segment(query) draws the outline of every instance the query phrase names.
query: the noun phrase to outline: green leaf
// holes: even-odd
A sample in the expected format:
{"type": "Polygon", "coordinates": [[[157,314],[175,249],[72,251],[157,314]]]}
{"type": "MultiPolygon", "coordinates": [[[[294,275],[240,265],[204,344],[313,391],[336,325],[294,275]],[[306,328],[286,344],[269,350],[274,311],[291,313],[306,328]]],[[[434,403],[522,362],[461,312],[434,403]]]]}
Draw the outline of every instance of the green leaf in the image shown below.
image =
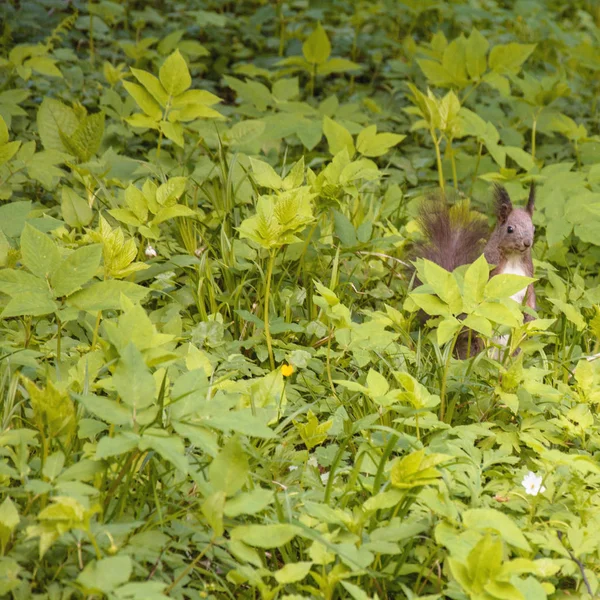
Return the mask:
{"type": "Polygon", "coordinates": [[[97,561],[93,560],[89,562],[81,573],[77,576],[77,581],[86,595],[93,594],[109,594],[114,591],[124,583],[128,581],[131,575],[133,567],[132,561],[129,555],[124,555],[109,557],[97,561]]]}
{"type": "Polygon", "coordinates": [[[246,453],[243,448],[237,437],[233,437],[221,450],[217,456],[211,463],[209,467],[209,475],[211,483],[215,489],[225,492],[228,496],[232,496],[244,486],[249,470],[249,465],[246,453]]]}
{"type": "Polygon", "coordinates": [[[144,451],[150,448],[156,451],[160,456],[174,465],[182,474],[187,474],[189,466],[187,457],[182,439],[178,436],[169,434],[167,431],[155,428],[150,428],[145,430],[138,445],[140,450],[144,451]]]}
{"type": "Polygon", "coordinates": [[[23,294],[27,294],[43,292],[48,292],[48,288],[46,282],[38,277],[22,270],[5,269],[0,271],[0,291],[10,296],[17,296],[23,294]]]}
{"type": "Polygon", "coordinates": [[[177,96],[183,93],[191,86],[192,80],[185,60],[178,50],[175,50],[164,62],[159,71],[159,80],[163,87],[170,96],[177,96]]]}
{"type": "Polygon", "coordinates": [[[104,133],[104,112],[99,112],[94,114],[85,116],[80,122],[76,130],[70,135],[64,134],[61,130],[59,132],[62,142],[70,153],[76,156],[83,161],[87,161],[96,154],[101,144],[104,133]]]}
{"type": "MultiPolygon", "coordinates": [[[[4,551],[13,531],[19,523],[20,519],[17,508],[10,498],[7,496],[0,506],[0,549],[4,554],[4,551]]],[[[0,576],[0,586],[2,581],[0,576]]]]}
{"type": "Polygon", "coordinates": [[[340,152],[346,149],[350,158],[354,155],[355,151],[354,143],[351,135],[345,127],[337,123],[327,116],[325,116],[323,120],[323,131],[327,139],[330,153],[335,156],[340,152]]]}
{"type": "Polygon", "coordinates": [[[463,523],[466,528],[484,532],[490,530],[498,534],[509,544],[521,550],[530,552],[531,548],[520,528],[509,516],[499,511],[492,509],[471,509],[464,512],[462,516],[463,523]]]}
{"type": "Polygon", "coordinates": [[[225,503],[224,514],[232,519],[243,514],[253,515],[262,511],[274,501],[274,495],[273,491],[258,487],[248,492],[240,493],[225,503]]]}
{"type": "Polygon", "coordinates": [[[177,201],[185,191],[187,181],[187,177],[172,177],[165,183],[159,186],[156,192],[156,199],[159,204],[166,207],[175,205],[177,201]]]}
{"type": "Polygon", "coordinates": [[[51,285],[57,297],[67,296],[79,289],[93,277],[98,269],[102,255],[102,246],[100,243],[80,248],[71,253],[60,265],[50,278],[51,285]]]}
{"type": "Polygon", "coordinates": [[[460,321],[453,316],[449,316],[439,323],[437,327],[437,343],[441,346],[453,339],[457,332],[461,329],[462,325],[461,321],[460,321]]]}
{"type": "Polygon", "coordinates": [[[273,574],[278,583],[285,585],[303,580],[308,574],[312,566],[313,562],[298,562],[294,563],[289,563],[284,566],[273,574]]]}
{"type": "Polygon", "coordinates": [[[113,378],[113,383],[123,402],[136,411],[149,406],[153,404],[156,390],[155,380],[147,367],[141,354],[131,341],[121,353],[121,356],[114,373],[113,378]]]}
{"type": "Polygon", "coordinates": [[[485,73],[487,66],[486,56],[489,48],[488,40],[474,27],[466,41],[466,51],[465,55],[467,71],[471,79],[478,80],[485,73]]]}
{"type": "Polygon", "coordinates": [[[64,220],[70,227],[83,227],[90,224],[93,218],[93,212],[86,201],[82,198],[70,187],[64,186],[62,189],[61,213],[64,220]]]}
{"type": "Polygon", "coordinates": [[[58,267],[61,261],[60,253],[56,244],[51,238],[29,224],[26,223],[21,236],[21,250],[23,263],[33,274],[43,279],[49,278],[58,267]]]}
{"type": "Polygon", "coordinates": [[[81,310],[92,312],[96,312],[100,310],[116,310],[121,308],[121,294],[130,300],[134,304],[141,302],[150,292],[149,288],[146,288],[128,281],[110,280],[105,280],[94,284],[80,291],[73,293],[68,299],[68,304],[81,310]]]}
{"type": "Polygon", "coordinates": [[[469,266],[465,274],[464,281],[463,303],[464,303],[464,310],[468,312],[484,300],[484,291],[489,278],[489,266],[483,254],[469,266]]]}
{"type": "Polygon", "coordinates": [[[271,188],[269,189],[277,190],[282,188],[282,179],[268,163],[256,159],[250,158],[250,162],[254,178],[257,184],[261,186],[271,188]]]}
{"type": "Polygon", "coordinates": [[[55,312],[58,307],[51,297],[50,292],[38,292],[20,296],[11,299],[6,306],[0,316],[5,319],[11,317],[28,315],[31,316],[40,316],[55,312]]]}
{"type": "Polygon", "coordinates": [[[325,31],[320,22],[319,21],[316,27],[304,43],[302,47],[303,55],[308,63],[320,65],[326,62],[331,53],[331,45],[325,31]]]}
{"type": "Polygon", "coordinates": [[[62,152],[69,152],[62,140],[61,135],[70,136],[76,131],[79,125],[79,120],[74,110],[57,100],[47,97],[45,97],[41,104],[37,114],[37,121],[38,129],[43,146],[47,150],[56,150],[62,152]]]}
{"type": "Polygon", "coordinates": [[[497,45],[492,48],[489,57],[489,63],[490,69],[499,74],[514,74],[518,73],[522,65],[536,48],[536,44],[528,44],[510,43],[503,45],[497,45]]]}
{"type": "Polygon", "coordinates": [[[133,426],[132,410],[128,406],[105,397],[92,394],[82,395],[73,393],[73,397],[81,403],[86,409],[90,413],[98,417],[109,424],[120,425],[128,425],[133,426]]]}
{"type": "Polygon", "coordinates": [[[535,279],[519,275],[509,274],[498,274],[491,278],[484,288],[484,297],[487,299],[501,299],[508,298],[520,291],[535,281],[535,279]]]}
{"type": "Polygon", "coordinates": [[[376,157],[381,156],[388,152],[392,147],[404,140],[407,136],[390,133],[383,133],[377,134],[377,125],[372,125],[362,130],[357,138],[356,150],[364,156],[371,157],[376,157]]]}
{"type": "Polygon", "coordinates": [[[236,527],[230,531],[231,539],[241,541],[250,546],[262,548],[275,548],[280,547],[286,544],[302,531],[296,526],[289,524],[277,523],[279,524],[259,525],[245,525],[236,527]]]}
{"type": "MultiPolygon", "coordinates": [[[[161,106],[165,107],[169,99],[169,96],[163,87],[158,78],[149,72],[131,67],[131,72],[138,81],[153,98],[161,106]]],[[[146,111],[142,105],[138,101],[138,105],[150,116],[154,115],[146,111]]],[[[159,116],[154,118],[160,118],[160,114],[159,116]]]]}
{"type": "Polygon", "coordinates": [[[226,495],[224,491],[217,491],[206,499],[202,505],[201,510],[207,521],[213,530],[216,537],[219,537],[223,535],[224,529],[223,520],[226,495]]]}

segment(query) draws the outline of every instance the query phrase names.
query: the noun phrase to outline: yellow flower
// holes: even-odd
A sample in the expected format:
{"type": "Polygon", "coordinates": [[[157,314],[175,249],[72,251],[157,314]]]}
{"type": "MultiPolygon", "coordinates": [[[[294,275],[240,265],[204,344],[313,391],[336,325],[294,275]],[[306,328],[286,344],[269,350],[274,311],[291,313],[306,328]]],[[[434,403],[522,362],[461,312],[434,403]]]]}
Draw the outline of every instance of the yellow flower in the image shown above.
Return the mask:
{"type": "Polygon", "coordinates": [[[294,370],[293,366],[292,366],[288,364],[284,364],[281,368],[282,375],[285,377],[289,377],[293,374],[294,370]]]}

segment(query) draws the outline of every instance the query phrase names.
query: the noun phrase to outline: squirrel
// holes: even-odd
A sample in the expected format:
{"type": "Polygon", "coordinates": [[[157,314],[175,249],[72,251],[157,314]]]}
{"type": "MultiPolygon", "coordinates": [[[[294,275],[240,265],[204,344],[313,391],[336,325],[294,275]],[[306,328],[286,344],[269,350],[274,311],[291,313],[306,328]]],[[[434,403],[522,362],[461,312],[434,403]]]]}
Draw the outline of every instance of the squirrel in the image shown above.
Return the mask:
{"type": "MultiPolygon", "coordinates": [[[[498,184],[494,186],[495,213],[497,218],[495,227],[490,236],[486,219],[473,217],[467,205],[463,203],[449,207],[444,197],[431,199],[421,204],[418,215],[418,222],[424,238],[414,246],[413,256],[432,261],[450,272],[460,266],[472,263],[483,253],[488,263],[494,266],[489,278],[499,274],[514,274],[532,277],[534,272],[531,253],[535,228],[532,221],[535,202],[535,187],[532,182],[526,208],[514,208],[506,188],[498,184]]],[[[536,310],[536,298],[533,283],[511,296],[514,300],[536,310]]],[[[470,347],[472,356],[483,349],[483,341],[476,337],[471,345],[464,339],[459,340],[455,351],[459,358],[465,358],[470,347]]],[[[533,319],[526,313],[525,321],[533,319]]]]}

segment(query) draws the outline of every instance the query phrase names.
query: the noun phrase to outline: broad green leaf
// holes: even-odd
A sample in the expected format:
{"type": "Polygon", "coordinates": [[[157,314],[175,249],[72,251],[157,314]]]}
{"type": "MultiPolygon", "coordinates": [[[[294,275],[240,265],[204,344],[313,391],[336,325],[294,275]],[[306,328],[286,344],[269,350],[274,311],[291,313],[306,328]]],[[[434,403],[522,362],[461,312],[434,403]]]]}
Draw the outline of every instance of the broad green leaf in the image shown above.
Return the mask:
{"type": "Polygon", "coordinates": [[[355,151],[354,143],[351,135],[345,127],[337,123],[326,115],[323,120],[323,131],[327,139],[330,153],[335,156],[340,152],[346,149],[350,158],[354,155],[355,151]]]}
{"type": "Polygon", "coordinates": [[[178,436],[169,434],[167,431],[155,428],[150,428],[145,430],[139,442],[138,446],[140,450],[144,451],[150,448],[156,451],[160,456],[174,465],[182,474],[187,474],[189,467],[184,445],[182,439],[178,436]]]}
{"type": "Polygon", "coordinates": [[[488,40],[474,27],[466,41],[466,51],[465,55],[467,72],[472,79],[477,80],[485,73],[487,66],[486,56],[489,48],[488,40]]]}
{"type": "Polygon", "coordinates": [[[165,136],[168,139],[172,141],[177,145],[182,148],[184,147],[183,127],[180,123],[161,120],[159,123],[159,128],[165,136]]]}
{"type": "Polygon", "coordinates": [[[14,141],[0,145],[0,165],[1,165],[9,161],[18,151],[21,145],[21,141],[14,141]]]}
{"type": "Polygon", "coordinates": [[[421,293],[410,293],[409,298],[421,309],[429,315],[435,316],[439,315],[450,316],[450,312],[447,305],[434,295],[421,293]]]}
{"type": "Polygon", "coordinates": [[[153,120],[158,121],[162,116],[162,109],[156,101],[148,91],[140,85],[139,85],[130,81],[124,81],[123,86],[127,91],[131,97],[135,100],[137,105],[143,110],[145,114],[153,120]]]}
{"type": "Polygon", "coordinates": [[[87,161],[96,154],[101,144],[104,132],[104,112],[99,112],[91,115],[87,115],[81,119],[77,128],[73,133],[69,135],[59,132],[63,143],[69,152],[77,157],[82,161],[87,161]]]}
{"type": "Polygon", "coordinates": [[[198,214],[191,208],[181,204],[175,204],[175,205],[160,209],[156,214],[152,222],[153,226],[159,224],[165,221],[171,220],[178,217],[194,217],[198,214]]]}
{"type": "Polygon", "coordinates": [[[471,509],[464,512],[462,516],[462,520],[465,527],[469,529],[475,529],[483,532],[491,530],[497,533],[509,544],[521,550],[528,552],[531,550],[530,546],[522,532],[520,527],[507,515],[502,512],[492,509],[471,509]]]}
{"type": "Polygon", "coordinates": [[[120,456],[128,453],[138,446],[139,436],[133,433],[121,434],[117,433],[113,437],[105,436],[100,439],[96,448],[96,459],[103,459],[115,456],[120,456]]]}
{"type": "Polygon", "coordinates": [[[21,237],[21,252],[24,265],[35,275],[43,279],[49,278],[52,274],[59,266],[61,259],[60,253],[57,245],[51,238],[26,222],[21,237]]]}
{"type": "MultiPolygon", "coordinates": [[[[156,76],[146,71],[132,67],[131,72],[138,81],[153,98],[161,106],[166,106],[169,96],[156,76]]],[[[151,112],[146,112],[142,105],[138,101],[138,104],[146,114],[153,116],[151,112]]]]}
{"type": "Polygon", "coordinates": [[[501,299],[508,298],[520,291],[529,284],[535,282],[534,278],[525,277],[520,275],[508,274],[501,274],[493,276],[486,285],[484,291],[484,297],[487,299],[501,299]]]}
{"type": "Polygon", "coordinates": [[[511,43],[503,45],[495,45],[490,52],[489,59],[489,67],[495,72],[499,74],[514,74],[518,73],[522,65],[536,48],[536,44],[528,44],[511,43]]]}
{"type": "Polygon", "coordinates": [[[437,343],[441,346],[452,340],[457,333],[463,326],[461,322],[455,316],[449,316],[439,323],[437,327],[437,343]]]}
{"type": "Polygon", "coordinates": [[[53,481],[60,474],[63,469],[65,462],[65,454],[61,451],[57,451],[46,458],[42,472],[44,476],[51,481],[53,481]]]}
{"type": "Polygon", "coordinates": [[[302,531],[296,526],[290,524],[280,523],[276,524],[254,525],[242,525],[230,530],[231,539],[235,540],[239,540],[250,546],[262,548],[275,548],[280,547],[286,544],[302,531]]]}
{"type": "Polygon", "coordinates": [[[120,555],[97,560],[93,560],[89,562],[81,573],[77,576],[77,582],[81,587],[85,594],[109,594],[114,591],[124,583],[128,581],[131,575],[133,567],[131,558],[127,555],[120,555]]]}
{"type": "Polygon", "coordinates": [[[462,321],[463,325],[488,337],[490,337],[493,332],[492,325],[489,320],[481,316],[473,314],[470,314],[462,321]]]}
{"type": "Polygon", "coordinates": [[[215,489],[224,491],[228,496],[232,496],[244,486],[249,472],[249,465],[246,453],[238,438],[234,437],[223,447],[217,456],[211,463],[208,470],[211,483],[215,489]]]}
{"type": "Polygon", "coordinates": [[[369,369],[367,376],[366,381],[368,387],[369,395],[373,397],[384,396],[389,390],[389,384],[385,377],[373,369],[369,369]]]}
{"type": "Polygon", "coordinates": [[[225,503],[224,514],[232,519],[243,514],[248,514],[252,515],[262,511],[274,501],[274,495],[273,491],[258,487],[253,490],[246,492],[239,493],[225,503]]]}
{"type": "Polygon", "coordinates": [[[64,186],[61,193],[62,198],[61,205],[61,211],[63,219],[71,227],[83,227],[90,224],[93,218],[93,212],[86,201],[81,197],[70,187],[64,186]]]}
{"type": "Polygon", "coordinates": [[[57,297],[67,296],[79,289],[93,277],[98,269],[102,255],[102,247],[100,243],[80,248],[71,253],[65,260],[61,262],[59,267],[53,274],[50,279],[51,285],[57,297]]]}
{"type": "Polygon", "coordinates": [[[218,491],[205,499],[207,500],[201,505],[201,510],[211,528],[213,529],[215,536],[219,537],[223,535],[224,529],[223,520],[226,495],[224,491],[218,491]]]}
{"type": "Polygon", "coordinates": [[[43,146],[47,150],[56,150],[62,152],[68,152],[61,138],[61,134],[68,136],[72,135],[77,129],[79,125],[79,120],[74,110],[56,99],[45,97],[41,104],[37,114],[37,121],[38,129],[43,146]]]}
{"type": "Polygon", "coordinates": [[[133,426],[133,421],[131,408],[123,404],[111,399],[105,397],[92,394],[83,395],[77,394],[73,394],[74,398],[80,402],[86,409],[90,413],[110,424],[117,425],[128,425],[133,426]]]}
{"type": "Polygon", "coordinates": [[[121,308],[121,293],[134,304],[142,301],[150,292],[149,288],[143,287],[128,281],[110,280],[95,283],[84,289],[74,293],[68,298],[68,305],[90,312],[95,312],[101,310],[116,310],[121,308]]]}
{"type": "Polygon", "coordinates": [[[156,199],[159,204],[166,207],[174,205],[184,192],[186,187],[187,179],[186,177],[172,177],[165,183],[159,186],[156,192],[156,199]]]}
{"type": "Polygon", "coordinates": [[[250,158],[250,162],[252,169],[254,179],[258,185],[275,190],[281,189],[283,183],[281,178],[269,164],[263,161],[250,158]]]}
{"type": "Polygon", "coordinates": [[[320,22],[318,22],[317,26],[303,44],[302,49],[304,57],[308,63],[320,65],[326,62],[331,53],[331,45],[325,31],[320,22]]]}
{"type": "Polygon", "coordinates": [[[8,128],[4,119],[1,115],[0,117],[0,146],[6,144],[9,140],[9,133],[8,128]]]}
{"type": "MultiPolygon", "coordinates": [[[[4,555],[4,551],[13,531],[20,522],[19,514],[17,508],[8,495],[0,505],[0,550],[4,555]]],[[[2,581],[0,577],[0,586],[2,581]]]]}
{"type": "Polygon", "coordinates": [[[294,563],[290,563],[286,564],[280,569],[273,574],[278,583],[284,585],[300,581],[307,576],[312,566],[313,562],[298,562],[294,563]]]}
{"type": "Polygon", "coordinates": [[[469,266],[465,274],[464,281],[464,288],[463,295],[464,309],[468,312],[484,300],[484,291],[489,278],[489,266],[483,254],[469,266]]]}
{"type": "Polygon", "coordinates": [[[376,157],[381,156],[388,152],[392,147],[404,140],[407,136],[390,133],[381,133],[377,134],[377,125],[371,125],[360,132],[357,138],[356,150],[364,156],[371,157],[376,157]]]}
{"type": "Polygon", "coordinates": [[[115,387],[123,402],[135,411],[142,409],[149,406],[153,403],[156,390],[156,384],[152,375],[147,367],[141,354],[131,341],[123,350],[112,379],[115,387]]]}
{"type": "Polygon", "coordinates": [[[177,96],[183,93],[191,86],[192,80],[185,60],[178,50],[175,50],[164,62],[159,71],[159,78],[160,82],[167,93],[172,96],[177,96]]]}
{"type": "Polygon", "coordinates": [[[5,307],[0,316],[2,318],[6,318],[18,316],[40,316],[55,312],[58,308],[49,292],[41,292],[29,293],[25,295],[20,295],[11,299],[5,307]]]}
{"type": "Polygon", "coordinates": [[[23,270],[4,269],[0,271],[0,291],[10,296],[17,296],[23,294],[48,293],[48,288],[47,283],[42,279],[23,270]]]}

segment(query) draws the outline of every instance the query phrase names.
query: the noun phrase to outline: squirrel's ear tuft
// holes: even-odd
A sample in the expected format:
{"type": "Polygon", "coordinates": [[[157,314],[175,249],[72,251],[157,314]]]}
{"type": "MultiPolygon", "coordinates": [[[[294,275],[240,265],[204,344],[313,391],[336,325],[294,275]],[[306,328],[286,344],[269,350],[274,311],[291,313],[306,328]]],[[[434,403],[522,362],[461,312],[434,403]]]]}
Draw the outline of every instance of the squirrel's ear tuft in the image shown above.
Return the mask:
{"type": "Polygon", "coordinates": [[[535,184],[533,181],[530,186],[528,201],[526,206],[526,210],[529,214],[531,216],[533,215],[535,202],[535,184]]]}
{"type": "Polygon", "coordinates": [[[497,216],[500,222],[503,223],[507,220],[508,216],[513,210],[513,206],[507,191],[503,186],[496,184],[494,187],[494,196],[497,216]]]}

